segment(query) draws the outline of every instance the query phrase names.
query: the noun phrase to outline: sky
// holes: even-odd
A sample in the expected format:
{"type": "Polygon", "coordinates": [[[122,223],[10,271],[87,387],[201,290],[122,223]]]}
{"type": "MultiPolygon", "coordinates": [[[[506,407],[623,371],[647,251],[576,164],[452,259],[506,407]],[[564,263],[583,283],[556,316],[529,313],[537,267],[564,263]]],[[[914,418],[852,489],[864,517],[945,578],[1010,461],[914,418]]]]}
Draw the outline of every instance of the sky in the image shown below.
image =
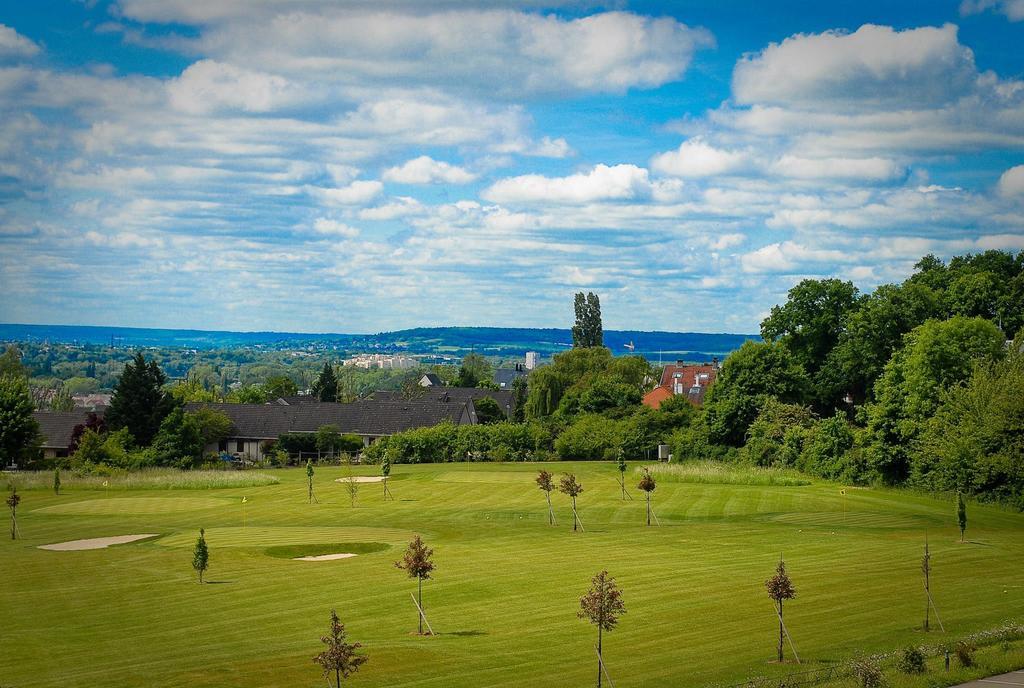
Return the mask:
{"type": "Polygon", "coordinates": [[[0,0],[0,322],[311,332],[374,332],[420,326],[564,327],[571,324],[573,292],[599,293],[606,329],[748,332],[803,278],[850,279],[863,291],[906,278],[921,257],[1024,247],[1024,0],[773,2],[493,2],[388,0],[0,0]]]}

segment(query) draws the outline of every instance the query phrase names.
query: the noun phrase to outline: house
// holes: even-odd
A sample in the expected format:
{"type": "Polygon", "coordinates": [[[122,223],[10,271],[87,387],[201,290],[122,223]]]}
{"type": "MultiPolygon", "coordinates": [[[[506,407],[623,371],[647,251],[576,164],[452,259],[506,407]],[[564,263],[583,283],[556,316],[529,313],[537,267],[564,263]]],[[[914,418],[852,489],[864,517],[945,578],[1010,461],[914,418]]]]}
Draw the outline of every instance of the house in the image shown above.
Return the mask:
{"type": "Polygon", "coordinates": [[[529,371],[524,364],[517,363],[514,368],[499,368],[494,371],[494,382],[503,390],[511,390],[516,379],[522,377],[528,377],[529,371]]]}
{"type": "Polygon", "coordinates": [[[77,409],[73,411],[62,412],[56,411],[37,410],[33,412],[33,416],[38,424],[42,441],[43,458],[48,459],[60,458],[69,456],[69,450],[75,426],[86,424],[90,412],[86,409],[77,409]]]}
{"type": "Polygon", "coordinates": [[[665,366],[659,385],[649,392],[643,398],[642,403],[654,409],[658,409],[662,402],[673,396],[685,395],[690,402],[698,406],[702,404],[707,391],[714,382],[720,369],[717,358],[710,363],[698,364],[687,364],[681,360],[665,366]]]}
{"type": "Polygon", "coordinates": [[[231,420],[232,426],[229,436],[218,444],[211,444],[204,447],[207,453],[225,452],[246,456],[253,461],[262,459],[266,445],[287,433],[315,433],[322,427],[328,425],[336,427],[341,433],[361,436],[365,447],[378,439],[409,429],[434,426],[446,421],[457,425],[476,424],[476,413],[471,400],[443,402],[432,400],[380,400],[368,399],[350,403],[310,402],[293,405],[261,404],[190,403],[185,406],[186,412],[206,408],[221,412],[231,420]]]}
{"type": "MultiPolygon", "coordinates": [[[[427,387],[414,392],[410,400],[465,403],[485,398],[492,398],[507,416],[510,416],[515,407],[514,396],[511,390],[496,390],[480,388],[454,387],[427,387]]],[[[381,401],[403,401],[403,392],[378,390],[370,393],[366,398],[381,401]]]]}

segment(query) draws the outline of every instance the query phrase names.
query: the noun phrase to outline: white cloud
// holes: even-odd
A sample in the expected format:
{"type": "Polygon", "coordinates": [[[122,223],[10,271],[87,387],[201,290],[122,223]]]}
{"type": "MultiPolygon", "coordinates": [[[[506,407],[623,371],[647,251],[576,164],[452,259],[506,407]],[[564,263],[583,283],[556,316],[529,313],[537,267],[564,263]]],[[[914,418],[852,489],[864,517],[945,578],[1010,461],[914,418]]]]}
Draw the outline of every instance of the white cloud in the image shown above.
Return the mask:
{"type": "Polygon", "coordinates": [[[309,99],[309,94],[283,77],[254,71],[207,59],[192,64],[178,77],[170,81],[167,86],[171,104],[179,110],[192,114],[204,114],[220,110],[236,110],[261,113],[286,107],[309,99]]]}
{"type": "Polygon", "coordinates": [[[651,162],[652,169],[668,175],[686,178],[698,178],[726,174],[740,169],[745,163],[744,154],[714,148],[700,137],[696,137],[683,142],[677,150],[656,155],[651,162]]]}
{"type": "Polygon", "coordinates": [[[737,63],[733,77],[733,98],[740,104],[785,104],[818,106],[830,102],[838,102],[853,108],[873,107],[883,103],[914,103],[917,107],[939,105],[970,89],[977,76],[972,52],[957,41],[957,26],[927,27],[897,31],[890,27],[867,24],[851,34],[834,31],[811,35],[798,34],[778,44],[773,43],[758,54],[746,56],[737,63]]]}
{"type": "Polygon", "coordinates": [[[200,27],[199,38],[151,39],[158,45],[207,54],[224,61],[273,72],[348,84],[404,86],[426,83],[492,95],[517,96],[529,93],[559,95],[569,92],[622,92],[631,88],[650,88],[681,78],[696,51],[714,44],[711,34],[668,17],[654,18],[626,12],[605,12],[569,19],[550,14],[499,9],[482,10],[465,8],[425,10],[421,4],[394,7],[305,1],[287,4],[206,1],[198,10],[194,2],[122,0],[120,7],[125,17],[143,21],[177,22],[200,27]]]}
{"type": "Polygon", "coordinates": [[[429,156],[423,155],[408,161],[400,166],[390,168],[384,171],[382,178],[386,181],[408,184],[428,184],[435,183],[458,184],[466,184],[475,180],[477,176],[462,168],[443,161],[435,160],[429,156]]]}
{"type": "Polygon", "coordinates": [[[1017,197],[1024,196],[1024,165],[1018,165],[1007,170],[1002,174],[998,182],[997,187],[999,194],[1005,197],[1017,197]]]}
{"type": "Polygon", "coordinates": [[[976,14],[987,10],[992,9],[1006,16],[1009,20],[1014,22],[1024,20],[1024,0],[963,0],[960,6],[960,12],[964,15],[976,14]]]}
{"type": "Polygon", "coordinates": [[[31,40],[20,34],[14,29],[4,24],[0,24],[0,58],[15,57],[32,57],[40,52],[39,46],[31,40]]]}
{"type": "Polygon", "coordinates": [[[360,219],[369,220],[379,220],[383,221],[396,219],[402,217],[420,215],[426,212],[426,208],[417,199],[410,197],[397,197],[391,201],[379,206],[360,210],[358,214],[360,219]]]}
{"type": "Polygon", "coordinates": [[[344,187],[334,188],[309,187],[309,192],[328,205],[352,206],[365,205],[380,195],[383,189],[383,184],[378,181],[357,180],[344,187]]]}
{"type": "Polygon", "coordinates": [[[709,238],[708,246],[713,250],[720,251],[740,245],[745,242],[747,238],[745,234],[741,233],[726,233],[718,236],[709,238]]]}
{"type": "Polygon", "coordinates": [[[314,231],[320,234],[350,238],[354,238],[359,235],[359,230],[344,223],[327,218],[319,218],[314,221],[313,227],[314,231]]]}
{"type": "Polygon", "coordinates": [[[775,173],[785,177],[800,179],[836,179],[859,180],[870,182],[892,180],[905,175],[905,169],[894,161],[880,157],[862,158],[807,158],[790,155],[784,155],[773,164],[771,169],[775,173]]]}
{"type": "Polygon", "coordinates": [[[599,201],[622,201],[649,198],[653,192],[647,170],[630,164],[610,166],[599,164],[587,172],[556,178],[533,174],[517,176],[498,181],[481,194],[485,199],[501,203],[564,203],[575,204],[599,201]]]}

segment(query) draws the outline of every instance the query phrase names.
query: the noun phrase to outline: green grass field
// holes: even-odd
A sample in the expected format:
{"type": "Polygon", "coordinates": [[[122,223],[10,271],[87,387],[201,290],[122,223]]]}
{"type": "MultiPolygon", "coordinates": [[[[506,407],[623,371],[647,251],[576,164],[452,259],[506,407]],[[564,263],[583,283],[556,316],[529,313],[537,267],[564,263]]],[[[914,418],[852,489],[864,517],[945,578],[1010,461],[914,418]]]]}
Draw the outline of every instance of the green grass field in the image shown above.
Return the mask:
{"type": "Polygon", "coordinates": [[[942,641],[942,634],[919,631],[925,609],[919,564],[926,530],[933,554],[932,590],[949,637],[994,626],[1024,613],[1024,514],[970,504],[968,543],[959,544],[952,504],[907,492],[848,488],[845,504],[838,485],[816,481],[806,485],[745,485],[725,474],[718,483],[661,479],[653,501],[662,527],[645,527],[642,494],[633,488],[634,501],[622,502],[613,464],[545,464],[556,473],[573,469],[584,486],[578,508],[586,533],[573,533],[567,497],[553,494],[559,525],[548,527],[544,497],[533,483],[537,464],[449,464],[395,467],[390,485],[397,501],[383,502],[380,484],[361,484],[356,508],[351,508],[340,468],[317,470],[318,504],[307,504],[304,469],[272,471],[280,483],[240,488],[157,490],[67,485],[60,497],[42,488],[23,490],[19,518],[22,540],[0,540],[0,686],[324,686],[313,659],[334,607],[371,659],[350,683],[369,686],[587,686],[595,680],[595,631],[575,614],[594,573],[606,567],[623,587],[628,612],[605,640],[605,660],[617,687],[725,684],[797,669],[772,664],[777,625],[763,584],[783,552],[799,597],[787,604],[787,624],[807,669],[864,652],[942,641]],[[415,583],[392,565],[417,532],[435,549],[436,578],[424,584],[424,603],[435,637],[416,637],[415,583]],[[38,544],[137,533],[161,533],[158,538],[91,551],[42,551],[38,544]],[[200,527],[206,528],[212,563],[202,587],[191,568],[191,550],[200,527]],[[287,557],[341,550],[353,542],[354,558],[321,562],[297,562],[287,557]]]}

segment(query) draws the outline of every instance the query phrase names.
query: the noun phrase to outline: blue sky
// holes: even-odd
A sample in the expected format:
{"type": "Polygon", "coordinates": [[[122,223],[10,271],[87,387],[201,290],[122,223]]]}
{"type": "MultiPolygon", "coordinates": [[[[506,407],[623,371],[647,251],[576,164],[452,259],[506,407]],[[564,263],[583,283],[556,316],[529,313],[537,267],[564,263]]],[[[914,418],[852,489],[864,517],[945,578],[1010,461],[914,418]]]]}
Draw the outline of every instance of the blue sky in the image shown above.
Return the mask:
{"type": "Polygon", "coordinates": [[[574,291],[599,292],[607,328],[747,332],[804,277],[839,276],[866,290],[906,277],[919,257],[1024,247],[1024,0],[966,0],[962,2],[671,2],[490,2],[387,0],[117,0],[112,2],[39,0],[0,7],[0,321],[215,329],[359,332],[433,325],[566,326],[574,291]]]}

